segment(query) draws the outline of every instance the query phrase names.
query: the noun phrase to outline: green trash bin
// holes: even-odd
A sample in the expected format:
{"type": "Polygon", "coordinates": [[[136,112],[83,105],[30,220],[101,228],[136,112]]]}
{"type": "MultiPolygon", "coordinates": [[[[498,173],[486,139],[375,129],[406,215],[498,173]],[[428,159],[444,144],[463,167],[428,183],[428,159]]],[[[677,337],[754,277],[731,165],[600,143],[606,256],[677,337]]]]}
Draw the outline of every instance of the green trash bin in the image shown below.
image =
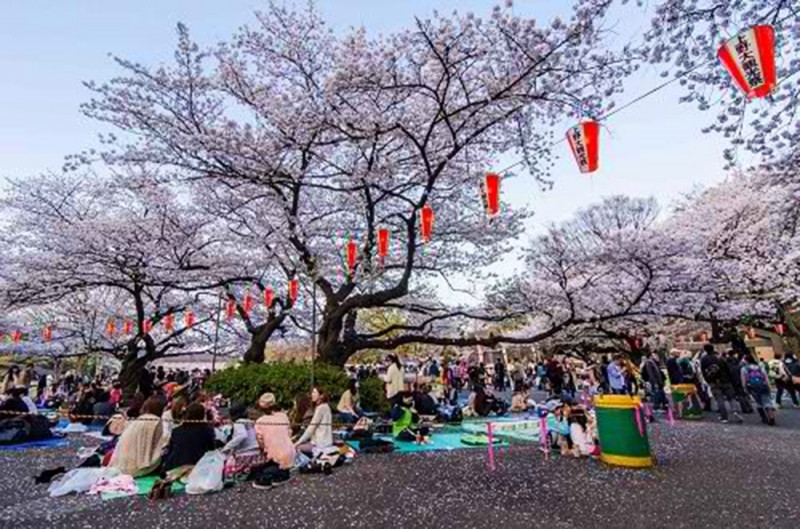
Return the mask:
{"type": "Polygon", "coordinates": [[[636,419],[635,413],[641,413],[639,398],[625,395],[605,395],[595,397],[594,401],[596,412],[598,434],[601,452],[600,459],[607,464],[620,466],[640,468],[650,467],[654,464],[647,435],[646,420],[644,416],[640,415],[644,436],[640,433],[636,419]]]}

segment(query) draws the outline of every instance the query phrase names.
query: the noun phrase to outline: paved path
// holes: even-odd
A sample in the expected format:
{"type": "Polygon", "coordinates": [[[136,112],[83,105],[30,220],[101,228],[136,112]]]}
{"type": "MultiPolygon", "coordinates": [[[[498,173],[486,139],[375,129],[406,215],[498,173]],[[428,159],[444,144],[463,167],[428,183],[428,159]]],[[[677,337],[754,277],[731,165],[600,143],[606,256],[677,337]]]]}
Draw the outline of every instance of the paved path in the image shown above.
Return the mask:
{"type": "Polygon", "coordinates": [[[0,527],[99,527],[110,529],[134,527],[277,528],[400,527],[517,528],[578,529],[783,528],[800,528],[800,411],[786,410],[780,414],[778,428],[763,427],[754,415],[746,416],[746,425],[720,425],[713,416],[700,423],[681,422],[674,428],[658,424],[652,430],[652,443],[661,465],[650,471],[613,469],[595,461],[555,458],[546,462],[534,447],[514,446],[509,456],[500,455],[496,472],[487,472],[485,452],[479,449],[445,453],[365,456],[330,476],[299,476],[283,487],[267,491],[240,486],[206,497],[179,497],[155,503],[139,498],[104,502],[86,496],[51,499],[46,496],[46,486],[34,485],[32,476],[42,469],[74,461],[75,448],[0,453],[0,527]]]}

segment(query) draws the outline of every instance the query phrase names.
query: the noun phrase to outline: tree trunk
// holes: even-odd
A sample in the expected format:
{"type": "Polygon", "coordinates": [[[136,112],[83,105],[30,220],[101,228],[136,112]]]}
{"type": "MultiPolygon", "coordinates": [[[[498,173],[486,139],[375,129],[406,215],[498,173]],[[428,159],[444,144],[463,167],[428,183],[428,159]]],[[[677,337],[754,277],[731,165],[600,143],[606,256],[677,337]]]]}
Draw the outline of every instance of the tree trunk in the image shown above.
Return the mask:
{"type": "Polygon", "coordinates": [[[127,354],[123,360],[121,370],[119,376],[119,380],[121,384],[125,401],[130,400],[137,392],[142,373],[146,368],[148,363],[146,357],[138,358],[136,352],[132,354],[127,354]]]}
{"type": "Polygon", "coordinates": [[[265,323],[256,327],[251,335],[251,341],[243,359],[245,363],[263,363],[265,359],[265,348],[272,335],[280,326],[285,318],[285,314],[281,314],[271,318],[265,323]]]}
{"type": "Polygon", "coordinates": [[[341,339],[342,332],[344,325],[344,315],[337,310],[330,310],[326,308],[323,319],[322,324],[318,333],[317,352],[317,356],[320,361],[336,366],[343,367],[350,355],[347,350],[341,339]]]}

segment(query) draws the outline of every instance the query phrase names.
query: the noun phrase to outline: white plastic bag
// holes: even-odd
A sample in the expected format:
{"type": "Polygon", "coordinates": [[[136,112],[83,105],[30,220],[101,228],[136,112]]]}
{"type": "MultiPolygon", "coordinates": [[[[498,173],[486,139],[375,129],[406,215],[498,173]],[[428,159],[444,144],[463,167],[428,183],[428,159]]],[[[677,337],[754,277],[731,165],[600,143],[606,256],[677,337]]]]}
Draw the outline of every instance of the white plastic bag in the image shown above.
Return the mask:
{"type": "Polygon", "coordinates": [[[215,450],[206,453],[192,470],[187,479],[186,490],[186,494],[203,494],[211,492],[219,491],[223,489],[223,473],[225,461],[225,456],[220,450],[215,450]]]}
{"type": "Polygon", "coordinates": [[[111,467],[91,467],[87,468],[77,468],[70,471],[56,481],[51,484],[48,490],[50,497],[56,497],[66,495],[73,492],[77,493],[88,492],[94,484],[102,478],[112,478],[121,474],[119,469],[111,467]]]}

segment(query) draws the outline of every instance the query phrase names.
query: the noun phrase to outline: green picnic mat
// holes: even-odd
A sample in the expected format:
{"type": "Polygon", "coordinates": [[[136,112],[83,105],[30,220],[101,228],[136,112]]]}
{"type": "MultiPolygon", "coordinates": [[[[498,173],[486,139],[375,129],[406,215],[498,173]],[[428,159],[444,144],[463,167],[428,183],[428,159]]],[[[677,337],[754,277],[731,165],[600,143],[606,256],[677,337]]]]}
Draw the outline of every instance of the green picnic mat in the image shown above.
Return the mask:
{"type": "MultiPolygon", "coordinates": [[[[432,451],[481,448],[486,449],[486,446],[471,446],[461,442],[461,438],[465,432],[457,431],[459,432],[434,432],[430,438],[430,443],[418,445],[414,442],[398,441],[390,436],[381,438],[394,442],[396,448],[394,453],[418,453],[432,451]]],[[[502,444],[496,443],[495,446],[504,446],[508,443],[503,442],[502,444]]]]}
{"type": "MultiPolygon", "coordinates": [[[[160,478],[154,475],[137,478],[134,480],[138,488],[138,495],[148,495],[155,484],[160,478]]],[[[127,494],[116,492],[103,492],[101,495],[102,500],[109,500],[128,496],[127,494]]],[[[172,494],[182,494],[185,490],[185,484],[179,480],[172,483],[172,494]]]]}

